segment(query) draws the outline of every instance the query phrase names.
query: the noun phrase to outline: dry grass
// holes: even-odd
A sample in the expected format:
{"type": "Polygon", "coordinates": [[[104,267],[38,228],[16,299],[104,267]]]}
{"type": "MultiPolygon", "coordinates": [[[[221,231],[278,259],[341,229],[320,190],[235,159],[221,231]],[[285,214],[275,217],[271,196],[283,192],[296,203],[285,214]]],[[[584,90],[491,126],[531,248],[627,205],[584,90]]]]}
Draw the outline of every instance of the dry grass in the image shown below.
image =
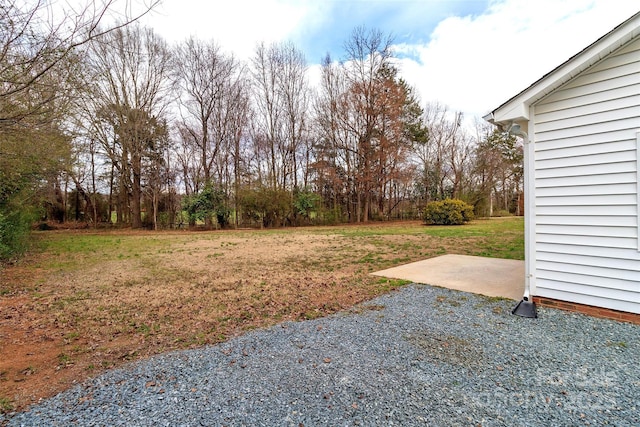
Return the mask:
{"type": "Polygon", "coordinates": [[[108,368],[170,350],[196,347],[225,340],[248,329],[270,325],[283,321],[314,318],[346,308],[402,285],[398,282],[372,277],[369,272],[446,253],[522,257],[522,219],[506,219],[496,221],[477,221],[473,224],[454,228],[426,227],[419,223],[397,223],[363,226],[286,229],[273,231],[153,232],[114,231],[108,232],[76,231],[38,232],[34,236],[43,249],[2,271],[0,290],[0,395],[3,410],[13,407],[19,409],[108,368]]]}

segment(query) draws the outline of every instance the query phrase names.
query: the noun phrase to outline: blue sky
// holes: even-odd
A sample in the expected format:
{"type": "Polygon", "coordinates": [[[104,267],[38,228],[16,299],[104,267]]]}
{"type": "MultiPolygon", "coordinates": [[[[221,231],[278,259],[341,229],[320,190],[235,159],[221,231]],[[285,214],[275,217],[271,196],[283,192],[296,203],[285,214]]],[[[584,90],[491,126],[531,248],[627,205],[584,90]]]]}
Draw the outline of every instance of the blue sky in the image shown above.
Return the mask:
{"type": "Polygon", "coordinates": [[[337,59],[341,59],[343,44],[349,37],[355,27],[361,26],[380,30],[386,35],[390,35],[396,43],[423,44],[428,42],[430,34],[439,22],[451,16],[477,15],[486,9],[488,2],[479,0],[456,0],[450,1],[398,0],[394,1],[384,0],[325,0],[322,13],[318,17],[318,21],[312,21],[312,25],[302,25],[292,34],[292,39],[305,53],[310,63],[318,63],[328,52],[337,59]]]}
{"type": "Polygon", "coordinates": [[[356,26],[380,30],[394,38],[400,71],[403,77],[416,88],[423,102],[440,102],[455,111],[463,111],[468,121],[493,109],[555,67],[640,10],[635,1],[623,0],[240,0],[163,0],[162,5],[143,21],[172,43],[183,40],[191,35],[207,40],[212,39],[225,50],[242,59],[250,58],[258,42],[292,41],[305,53],[309,66],[310,82],[317,80],[319,60],[329,52],[334,60],[343,58],[342,46],[356,26]]]}

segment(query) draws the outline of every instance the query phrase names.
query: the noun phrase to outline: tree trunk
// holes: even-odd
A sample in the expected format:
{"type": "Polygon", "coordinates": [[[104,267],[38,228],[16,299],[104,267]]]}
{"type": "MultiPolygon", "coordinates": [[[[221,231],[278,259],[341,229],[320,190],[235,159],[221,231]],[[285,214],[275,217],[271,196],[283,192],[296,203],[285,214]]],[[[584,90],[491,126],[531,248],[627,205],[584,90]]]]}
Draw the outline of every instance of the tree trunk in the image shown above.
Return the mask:
{"type": "Polygon", "coordinates": [[[132,189],[131,212],[132,216],[131,221],[132,228],[142,228],[141,207],[141,156],[137,153],[132,156],[132,189]]]}
{"type": "Polygon", "coordinates": [[[94,141],[91,141],[91,168],[92,190],[91,188],[92,194],[92,205],[94,228],[97,228],[98,222],[97,196],[96,176],[95,169],[95,156],[94,141]]]}

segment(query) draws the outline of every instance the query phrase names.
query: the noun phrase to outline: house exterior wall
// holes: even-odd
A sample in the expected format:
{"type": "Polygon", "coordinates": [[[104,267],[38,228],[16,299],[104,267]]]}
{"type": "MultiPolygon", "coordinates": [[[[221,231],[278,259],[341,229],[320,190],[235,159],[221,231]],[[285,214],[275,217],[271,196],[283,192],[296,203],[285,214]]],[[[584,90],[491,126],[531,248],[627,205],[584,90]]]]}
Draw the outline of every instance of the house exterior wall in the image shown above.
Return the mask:
{"type": "Polygon", "coordinates": [[[534,295],[543,297],[640,314],[640,145],[640,39],[636,39],[616,51],[534,104],[528,128],[533,154],[532,236],[534,295]]]}

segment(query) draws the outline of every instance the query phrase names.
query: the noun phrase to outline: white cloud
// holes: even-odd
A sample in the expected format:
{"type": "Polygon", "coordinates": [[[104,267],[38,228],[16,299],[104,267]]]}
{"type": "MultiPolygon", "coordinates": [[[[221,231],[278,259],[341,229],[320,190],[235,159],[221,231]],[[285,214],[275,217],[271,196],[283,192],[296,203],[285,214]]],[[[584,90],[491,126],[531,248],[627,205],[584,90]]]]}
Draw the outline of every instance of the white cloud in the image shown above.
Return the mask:
{"type": "Polygon", "coordinates": [[[637,11],[634,3],[621,0],[596,0],[589,2],[582,0],[510,0],[491,2],[487,11],[479,16],[450,17],[440,22],[431,35],[431,41],[427,45],[398,46],[404,52],[410,52],[415,59],[403,58],[400,64],[403,76],[418,89],[423,101],[439,101],[458,111],[462,111],[468,116],[480,116],[496,107],[590,44],[637,11]]]}
{"type": "Polygon", "coordinates": [[[212,39],[225,50],[245,59],[252,55],[258,42],[269,43],[286,39],[296,31],[301,22],[311,20],[317,7],[303,1],[281,0],[263,0],[259,1],[249,0],[221,1],[199,0],[165,0],[143,23],[152,27],[170,42],[178,42],[192,36],[205,40],[212,39]]]}

